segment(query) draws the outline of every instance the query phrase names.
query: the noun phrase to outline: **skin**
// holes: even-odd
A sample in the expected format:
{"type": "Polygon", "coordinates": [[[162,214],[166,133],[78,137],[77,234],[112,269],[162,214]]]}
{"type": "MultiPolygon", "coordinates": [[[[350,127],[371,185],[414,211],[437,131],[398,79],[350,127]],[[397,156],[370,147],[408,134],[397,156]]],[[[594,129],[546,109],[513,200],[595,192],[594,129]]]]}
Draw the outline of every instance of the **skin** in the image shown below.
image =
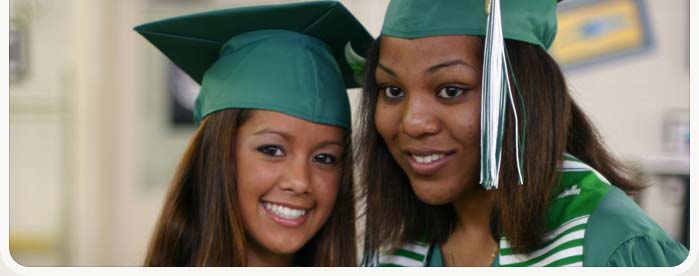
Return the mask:
{"type": "Polygon", "coordinates": [[[413,190],[419,199],[428,204],[452,204],[457,211],[458,221],[454,231],[442,248],[446,265],[471,266],[490,266],[492,252],[497,248],[490,234],[489,219],[495,193],[483,189],[479,184],[481,79],[482,75],[482,40],[473,36],[450,35],[446,36],[434,36],[415,39],[403,39],[387,36],[382,37],[379,62],[375,75],[379,90],[376,109],[375,122],[378,131],[386,143],[390,153],[409,178],[413,190]],[[441,159],[423,164],[417,156],[433,156],[437,154],[441,159]]]}
{"type": "Polygon", "coordinates": [[[282,113],[271,111],[253,110],[250,119],[240,127],[236,139],[237,189],[242,219],[247,235],[248,246],[247,253],[249,266],[288,266],[292,264],[294,254],[302,248],[318,231],[326,221],[333,209],[341,178],[341,169],[340,158],[344,145],[344,129],[338,127],[311,122],[282,113]],[[305,211],[304,215],[291,219],[279,215],[270,210],[265,203],[272,203],[305,211]]]}

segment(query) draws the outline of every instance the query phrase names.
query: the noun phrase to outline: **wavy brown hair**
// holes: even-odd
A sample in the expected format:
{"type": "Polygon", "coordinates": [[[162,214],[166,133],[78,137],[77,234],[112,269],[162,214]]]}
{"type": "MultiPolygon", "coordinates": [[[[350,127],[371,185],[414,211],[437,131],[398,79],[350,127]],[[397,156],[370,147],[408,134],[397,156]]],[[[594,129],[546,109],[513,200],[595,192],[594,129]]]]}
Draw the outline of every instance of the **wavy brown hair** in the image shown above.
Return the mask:
{"type": "MultiPolygon", "coordinates": [[[[235,161],[235,139],[238,128],[248,120],[250,112],[238,109],[227,109],[208,115],[197,129],[180,163],[165,200],[164,206],[150,243],[144,265],[149,266],[247,266],[246,237],[237,201],[235,161]]],[[[294,257],[294,266],[356,266],[355,232],[354,227],[355,215],[352,185],[352,160],[349,130],[345,138],[345,145],[341,158],[342,173],[339,191],[334,207],[327,221],[313,237],[294,257]]]]}
{"type": "MultiPolygon", "coordinates": [[[[525,161],[523,165],[524,185],[517,184],[513,115],[510,109],[506,121],[499,183],[491,219],[491,230],[495,238],[504,235],[510,241],[515,252],[523,252],[540,243],[545,231],[545,215],[552,196],[558,194],[557,168],[566,152],[570,153],[597,170],[615,185],[629,193],[634,193],[643,188],[627,178],[625,168],[606,150],[593,125],[569,94],[564,77],[558,65],[546,51],[539,46],[513,40],[505,40],[512,71],[516,72],[512,87],[519,87],[520,94],[513,93],[515,103],[522,103],[527,116],[518,108],[518,117],[526,123],[526,133],[519,133],[526,141],[523,154],[525,161]]],[[[369,49],[365,66],[364,91],[359,105],[357,138],[358,145],[356,154],[363,193],[366,200],[366,224],[365,245],[366,261],[377,250],[395,247],[405,242],[418,240],[433,243],[444,243],[451,233],[457,220],[455,208],[450,204],[429,205],[419,200],[413,191],[406,175],[390,154],[385,142],[378,132],[374,123],[378,92],[375,73],[379,57],[380,36],[369,49]]]]}

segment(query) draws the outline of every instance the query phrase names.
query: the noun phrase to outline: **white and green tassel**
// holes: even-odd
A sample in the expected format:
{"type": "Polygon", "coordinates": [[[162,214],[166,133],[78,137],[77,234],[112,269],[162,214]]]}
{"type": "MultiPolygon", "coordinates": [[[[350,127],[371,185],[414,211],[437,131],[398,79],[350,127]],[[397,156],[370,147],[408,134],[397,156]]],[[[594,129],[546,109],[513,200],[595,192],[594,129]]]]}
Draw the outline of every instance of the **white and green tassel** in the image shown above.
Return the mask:
{"type": "Polygon", "coordinates": [[[518,183],[523,185],[522,164],[519,138],[518,119],[508,71],[509,67],[504,40],[500,4],[501,0],[486,0],[487,28],[485,38],[485,48],[483,68],[481,116],[481,168],[480,183],[487,190],[498,187],[501,159],[502,145],[505,123],[506,100],[510,102],[515,122],[516,163],[518,175],[518,183]]]}

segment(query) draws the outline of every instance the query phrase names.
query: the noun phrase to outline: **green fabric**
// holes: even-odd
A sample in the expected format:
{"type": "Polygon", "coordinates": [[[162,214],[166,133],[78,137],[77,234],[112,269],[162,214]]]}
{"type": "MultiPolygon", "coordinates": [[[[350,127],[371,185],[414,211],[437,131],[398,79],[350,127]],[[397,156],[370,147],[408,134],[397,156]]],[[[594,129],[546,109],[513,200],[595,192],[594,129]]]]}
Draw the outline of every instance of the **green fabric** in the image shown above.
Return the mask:
{"type": "Polygon", "coordinates": [[[429,244],[417,241],[402,244],[400,247],[389,250],[380,254],[375,254],[371,257],[363,262],[363,266],[378,266],[382,267],[387,266],[402,266],[406,267],[415,266],[425,266],[425,264],[428,260],[428,253],[431,247],[429,244]]]}
{"type": "Polygon", "coordinates": [[[673,240],[651,219],[622,191],[614,187],[600,203],[590,217],[587,230],[589,237],[585,241],[585,251],[594,253],[586,253],[584,262],[586,266],[677,266],[688,257],[688,250],[680,243],[673,240]]]}
{"type": "Polygon", "coordinates": [[[429,267],[445,267],[442,254],[440,249],[439,246],[435,245],[430,248],[430,249],[427,260],[428,260],[426,266],[429,267]]]}
{"type": "Polygon", "coordinates": [[[547,230],[551,231],[571,219],[590,214],[610,189],[611,187],[607,180],[595,173],[594,170],[576,158],[566,154],[563,161],[562,168],[559,169],[559,189],[557,198],[551,201],[547,215],[547,230]]]}
{"type": "Polygon", "coordinates": [[[415,252],[399,248],[395,251],[392,253],[395,255],[397,255],[412,259],[418,261],[423,261],[425,256],[424,256],[415,252]]]}
{"type": "Polygon", "coordinates": [[[371,36],[341,3],[334,1],[320,1],[275,5],[246,7],[213,11],[181,16],[148,23],[134,28],[159,49],[178,66],[202,86],[195,107],[195,123],[199,123],[207,114],[229,108],[252,108],[278,111],[310,121],[350,128],[350,110],[345,88],[358,87],[352,67],[345,59],[345,46],[350,45],[355,52],[364,53],[372,40],[371,36]]]}
{"type": "Polygon", "coordinates": [[[207,114],[220,110],[233,107],[240,108],[257,108],[273,110],[296,116],[310,121],[336,125],[349,129],[350,123],[350,110],[346,89],[340,76],[338,67],[325,43],[312,37],[294,32],[279,30],[264,30],[242,34],[234,37],[222,47],[220,58],[210,68],[204,76],[200,93],[195,105],[195,118],[199,121],[207,114]]]}
{"type": "MultiPolygon", "coordinates": [[[[484,36],[486,32],[485,0],[442,0],[438,1],[426,0],[391,0],[386,13],[381,33],[386,35],[403,38],[415,38],[440,35],[473,35],[484,36]]],[[[503,33],[505,38],[522,41],[538,45],[548,49],[554,41],[557,29],[556,6],[557,2],[553,0],[501,0],[503,33]]]]}

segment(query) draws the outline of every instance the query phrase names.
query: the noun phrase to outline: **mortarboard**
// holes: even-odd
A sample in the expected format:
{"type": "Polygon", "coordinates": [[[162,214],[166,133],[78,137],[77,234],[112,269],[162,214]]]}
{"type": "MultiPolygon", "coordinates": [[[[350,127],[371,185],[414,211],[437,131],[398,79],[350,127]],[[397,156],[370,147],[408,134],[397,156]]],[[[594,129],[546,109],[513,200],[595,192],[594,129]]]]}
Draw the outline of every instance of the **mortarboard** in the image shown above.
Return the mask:
{"type": "Polygon", "coordinates": [[[181,16],[143,24],[134,28],[202,87],[195,103],[195,122],[197,126],[205,116],[220,110],[232,108],[248,108],[272,110],[295,116],[310,121],[338,126],[350,130],[350,110],[346,89],[360,86],[355,76],[357,66],[347,62],[346,54],[351,62],[353,52],[365,53],[372,39],[371,35],[341,3],[334,1],[318,1],[277,5],[255,6],[212,11],[181,16]]]}

